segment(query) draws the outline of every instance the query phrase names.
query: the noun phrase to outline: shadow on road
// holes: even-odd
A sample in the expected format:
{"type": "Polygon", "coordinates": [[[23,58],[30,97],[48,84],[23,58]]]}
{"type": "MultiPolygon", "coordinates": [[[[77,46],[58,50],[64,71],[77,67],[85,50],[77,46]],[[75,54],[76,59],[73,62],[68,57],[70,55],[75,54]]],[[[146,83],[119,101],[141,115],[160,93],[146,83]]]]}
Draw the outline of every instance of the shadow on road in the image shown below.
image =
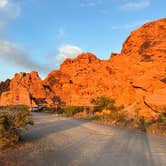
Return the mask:
{"type": "Polygon", "coordinates": [[[83,124],[88,122],[86,121],[76,121],[78,120],[73,121],[73,119],[67,118],[69,119],[65,118],[64,120],[62,119],[56,121],[40,123],[41,124],[34,124],[36,125],[29,130],[30,131],[25,132],[22,136],[22,141],[25,142],[32,142],[50,135],[50,134],[54,134],[59,132],[63,132],[63,131],[75,128],[82,125],[83,124]]]}
{"type": "MultiPolygon", "coordinates": [[[[110,165],[111,162],[114,165],[119,166],[117,165],[124,166],[156,166],[158,165],[156,161],[155,161],[151,152],[150,146],[147,134],[142,132],[136,132],[132,130],[124,129],[123,128],[119,129],[117,128],[115,133],[110,137],[110,141],[104,144],[98,145],[99,147],[100,145],[100,150],[98,153],[98,155],[93,162],[89,162],[92,160],[90,158],[86,160],[82,161],[80,161],[81,165],[88,165],[86,164],[95,165],[110,165]],[[110,163],[108,163],[105,161],[110,161],[110,163]]],[[[83,125],[87,121],[79,121],[71,119],[64,119],[66,120],[61,120],[53,122],[38,124],[30,131],[32,132],[28,132],[23,136],[24,141],[31,142],[33,142],[45,137],[51,134],[66,131],[70,129],[76,128],[83,125]]],[[[50,152],[48,152],[47,156],[52,158],[52,162],[55,162],[59,160],[60,163],[63,164],[70,162],[73,158],[80,158],[81,156],[81,148],[85,148],[86,147],[78,146],[76,142],[72,146],[71,144],[69,153],[66,151],[65,153],[62,148],[58,150],[56,149],[50,152]],[[73,150],[73,155],[72,157],[68,154],[75,148],[77,148],[77,152],[76,154],[73,150]],[[56,158],[55,158],[51,155],[56,155],[56,158]]],[[[88,138],[89,137],[85,138],[88,142],[88,138]]],[[[100,138],[99,137],[98,143],[100,142],[100,138]]],[[[85,144],[86,141],[81,143],[85,144]]],[[[40,157],[39,154],[38,157],[40,157]]]]}
{"type": "MultiPolygon", "coordinates": [[[[39,116],[35,117],[37,123],[28,131],[23,134],[22,139],[23,142],[30,144],[29,146],[26,146],[21,149],[13,151],[7,154],[4,158],[0,159],[0,164],[2,160],[3,166],[4,166],[6,162],[4,162],[6,159],[7,164],[15,161],[14,166],[46,166],[44,165],[50,166],[55,165],[66,166],[81,165],[110,166],[157,166],[162,165],[159,156],[153,156],[154,148],[151,143],[156,146],[160,145],[160,137],[149,136],[145,133],[141,132],[137,132],[133,130],[114,127],[108,127],[92,123],[89,123],[89,121],[80,121],[67,118],[54,117],[49,115],[43,116],[39,114],[39,116]],[[152,147],[153,151],[150,151],[152,147]],[[155,139],[152,141],[153,137],[155,139]]],[[[166,142],[166,139],[163,139],[162,145],[166,142]]]]}

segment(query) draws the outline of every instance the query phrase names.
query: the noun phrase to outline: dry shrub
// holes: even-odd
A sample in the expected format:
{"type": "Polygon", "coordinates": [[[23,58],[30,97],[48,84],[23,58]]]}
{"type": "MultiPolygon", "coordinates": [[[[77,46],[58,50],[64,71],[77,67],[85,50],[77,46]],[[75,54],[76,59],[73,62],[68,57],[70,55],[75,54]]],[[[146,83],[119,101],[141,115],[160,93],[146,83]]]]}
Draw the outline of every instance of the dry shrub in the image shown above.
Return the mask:
{"type": "Polygon", "coordinates": [[[0,113],[0,147],[3,147],[15,144],[19,140],[21,131],[27,129],[27,126],[28,124],[33,125],[33,121],[31,115],[30,117],[30,112],[28,107],[24,106],[9,106],[2,108],[2,109],[0,113]]]}
{"type": "Polygon", "coordinates": [[[61,108],[61,112],[65,114],[66,116],[71,117],[77,114],[78,113],[83,112],[84,111],[84,107],[78,106],[65,106],[62,110],[61,108]]]}

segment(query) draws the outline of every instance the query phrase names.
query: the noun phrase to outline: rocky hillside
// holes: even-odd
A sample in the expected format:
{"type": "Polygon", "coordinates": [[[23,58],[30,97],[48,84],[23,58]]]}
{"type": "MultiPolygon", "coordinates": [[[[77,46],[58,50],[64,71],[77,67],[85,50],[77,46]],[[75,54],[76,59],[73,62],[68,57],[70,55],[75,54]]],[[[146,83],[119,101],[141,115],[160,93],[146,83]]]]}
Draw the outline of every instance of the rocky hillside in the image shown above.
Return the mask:
{"type": "Polygon", "coordinates": [[[109,60],[101,60],[91,53],[83,53],[79,55],[74,59],[66,59],[62,65],[61,63],[60,69],[51,72],[44,81],[41,81],[36,72],[33,72],[29,74],[22,74],[21,79],[18,73],[11,81],[9,91],[4,93],[0,85],[0,92],[2,93],[0,103],[5,105],[9,102],[10,94],[15,95],[15,93],[30,95],[30,102],[32,98],[38,99],[43,98],[47,103],[51,103],[51,100],[54,95],[60,96],[62,100],[68,104],[77,105],[89,105],[92,98],[104,95],[109,96],[116,99],[116,105],[124,105],[130,115],[135,110],[139,110],[142,115],[147,116],[154,116],[166,108],[166,18],[164,18],[156,21],[147,23],[138,29],[132,32],[124,43],[120,54],[113,53],[109,60]]]}

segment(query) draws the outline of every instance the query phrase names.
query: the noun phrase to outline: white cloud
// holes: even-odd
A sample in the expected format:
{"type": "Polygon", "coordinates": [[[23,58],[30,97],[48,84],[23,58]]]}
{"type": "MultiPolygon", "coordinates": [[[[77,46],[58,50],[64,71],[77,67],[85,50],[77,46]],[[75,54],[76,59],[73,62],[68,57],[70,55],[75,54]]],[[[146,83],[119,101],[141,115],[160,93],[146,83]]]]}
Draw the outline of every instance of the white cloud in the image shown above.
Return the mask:
{"type": "Polygon", "coordinates": [[[8,4],[8,0],[0,0],[0,8],[5,8],[8,4]]]}
{"type": "Polygon", "coordinates": [[[82,52],[83,52],[82,49],[77,46],[66,44],[68,45],[65,45],[61,47],[58,49],[58,53],[55,57],[55,59],[58,63],[62,63],[66,58],[73,58],[75,57],[82,52]]]}
{"type": "Polygon", "coordinates": [[[13,20],[20,15],[21,9],[19,4],[13,1],[9,0],[0,0],[0,28],[4,28],[9,22],[13,20]]]}
{"type": "Polygon", "coordinates": [[[121,9],[126,11],[133,10],[140,10],[146,8],[150,6],[150,0],[138,0],[134,2],[132,1],[133,2],[128,2],[123,5],[120,7],[121,9]]]}
{"type": "Polygon", "coordinates": [[[26,51],[14,44],[8,41],[4,40],[0,40],[0,59],[1,63],[4,62],[8,64],[15,65],[13,66],[21,67],[25,69],[36,70],[43,73],[48,73],[46,72],[50,71],[50,68],[47,66],[40,65],[40,64],[33,61],[30,57],[26,51]]]}

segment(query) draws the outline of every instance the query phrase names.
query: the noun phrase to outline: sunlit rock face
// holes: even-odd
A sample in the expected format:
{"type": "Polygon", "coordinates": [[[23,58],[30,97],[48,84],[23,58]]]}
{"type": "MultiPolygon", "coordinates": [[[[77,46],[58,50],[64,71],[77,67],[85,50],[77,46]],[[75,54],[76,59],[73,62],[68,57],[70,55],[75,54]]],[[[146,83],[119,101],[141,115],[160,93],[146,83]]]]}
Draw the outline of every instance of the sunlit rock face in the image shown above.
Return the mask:
{"type": "Polygon", "coordinates": [[[1,98],[0,100],[1,104],[7,104],[7,100],[5,100],[7,93],[12,93],[14,97],[15,92],[28,97],[24,100],[26,104],[33,101],[32,99],[39,99],[41,98],[45,100],[47,104],[51,103],[54,96],[58,96],[68,104],[77,105],[89,105],[92,98],[105,95],[116,99],[116,105],[124,105],[126,110],[130,113],[134,112],[137,108],[143,116],[154,116],[166,107],[166,100],[165,102],[166,95],[165,91],[166,87],[166,18],[164,18],[156,21],[147,23],[138,29],[132,32],[124,43],[120,54],[113,53],[108,60],[104,60],[98,59],[93,53],[83,53],[72,59],[67,59],[61,64],[60,69],[50,72],[46,79],[42,81],[36,72],[16,74],[14,78],[9,82],[7,88],[3,90],[2,86],[0,86],[1,98]]]}
{"type": "Polygon", "coordinates": [[[157,21],[151,22],[145,24],[140,28],[132,32],[125,42],[124,41],[122,52],[121,50],[121,55],[128,56],[132,56],[136,58],[140,58],[142,62],[148,62],[156,60],[159,61],[164,60],[166,52],[165,53],[166,45],[166,18],[164,18],[157,21]]]}
{"type": "MultiPolygon", "coordinates": [[[[49,87],[44,86],[43,82],[39,76],[37,72],[33,71],[29,73],[22,73],[22,72],[15,74],[15,76],[11,79],[9,84],[8,86],[8,90],[2,93],[1,95],[0,104],[3,105],[7,105],[24,104],[30,106],[34,106],[37,104],[36,101],[41,99],[46,102],[45,103],[49,104],[52,102],[51,99],[54,95],[54,93],[50,91],[49,87]]],[[[3,88],[1,88],[2,90],[3,92],[3,88]]]]}
{"type": "Polygon", "coordinates": [[[158,95],[157,102],[154,102],[155,99],[152,100],[152,96],[156,96],[160,91],[164,93],[166,86],[166,18],[160,20],[152,22],[147,23],[138,29],[132,32],[123,45],[122,50],[120,54],[113,53],[109,60],[101,60],[91,53],[83,53],[79,55],[74,59],[68,59],[60,66],[60,70],[51,72],[48,76],[44,81],[45,84],[50,86],[52,90],[56,92],[65,101],[69,104],[80,105],[85,105],[90,104],[90,100],[95,97],[104,95],[109,96],[116,99],[116,103],[119,105],[123,104],[128,108],[132,109],[132,111],[136,109],[140,109],[142,114],[149,116],[152,111],[150,106],[153,100],[153,106],[157,107],[159,103],[165,106],[165,104],[162,98],[166,98],[165,93],[162,94],[162,97],[158,95]],[[129,107],[133,103],[137,103],[137,106],[129,107]],[[162,102],[158,101],[162,99],[162,102]]]}

